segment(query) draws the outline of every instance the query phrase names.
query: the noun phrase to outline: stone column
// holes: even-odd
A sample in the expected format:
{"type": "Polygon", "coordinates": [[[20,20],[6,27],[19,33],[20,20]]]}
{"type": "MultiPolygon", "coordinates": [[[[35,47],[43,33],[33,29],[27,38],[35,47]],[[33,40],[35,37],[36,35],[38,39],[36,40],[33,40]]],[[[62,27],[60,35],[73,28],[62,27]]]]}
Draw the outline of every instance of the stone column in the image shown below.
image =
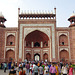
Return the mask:
{"type": "Polygon", "coordinates": [[[49,43],[49,39],[48,42],[48,48],[50,45],[51,40],[49,43]]]}
{"type": "Polygon", "coordinates": [[[43,46],[43,42],[41,40],[41,49],[43,46]]]}
{"type": "Polygon", "coordinates": [[[32,57],[31,57],[33,61],[34,56],[33,51],[34,50],[31,50],[32,54],[31,53],[32,57]]]}
{"type": "Polygon", "coordinates": [[[31,45],[32,49],[34,47],[34,43],[32,41],[31,45]]]}
{"type": "Polygon", "coordinates": [[[24,46],[26,47],[26,40],[24,46]]]}

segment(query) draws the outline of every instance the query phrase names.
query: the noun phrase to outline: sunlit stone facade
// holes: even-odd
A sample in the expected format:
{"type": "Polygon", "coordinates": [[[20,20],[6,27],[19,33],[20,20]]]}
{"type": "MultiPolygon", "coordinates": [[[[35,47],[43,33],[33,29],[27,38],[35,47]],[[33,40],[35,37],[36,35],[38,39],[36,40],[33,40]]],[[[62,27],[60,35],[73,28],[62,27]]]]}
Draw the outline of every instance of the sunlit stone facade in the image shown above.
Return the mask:
{"type": "Polygon", "coordinates": [[[61,61],[66,62],[70,62],[75,63],[75,54],[74,56],[75,52],[75,14],[73,13],[71,17],[68,19],[70,22],[71,23],[69,27],[56,27],[56,8],[54,8],[54,13],[50,12],[52,13],[47,12],[43,13],[45,12],[38,13],[40,12],[34,13],[26,13],[20,12],[20,8],[18,8],[18,27],[12,27],[14,28],[10,27],[10,28],[5,27],[4,23],[6,20],[2,14],[0,14],[0,62],[6,62],[4,61],[8,62],[12,61],[17,62],[24,62],[26,58],[29,61],[34,61],[32,60],[41,61],[46,61],[44,60],[51,62],[59,62],[61,61]]]}

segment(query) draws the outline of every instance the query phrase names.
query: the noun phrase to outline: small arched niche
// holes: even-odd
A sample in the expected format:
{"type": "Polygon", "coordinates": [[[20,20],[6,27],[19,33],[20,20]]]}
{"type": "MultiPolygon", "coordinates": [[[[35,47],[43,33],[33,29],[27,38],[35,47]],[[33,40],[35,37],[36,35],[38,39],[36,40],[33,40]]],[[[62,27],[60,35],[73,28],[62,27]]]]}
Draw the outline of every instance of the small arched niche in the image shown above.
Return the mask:
{"type": "Polygon", "coordinates": [[[59,36],[59,45],[62,46],[67,46],[68,44],[68,37],[65,35],[63,34],[59,36]]]}
{"type": "Polygon", "coordinates": [[[7,36],[7,38],[6,45],[9,46],[14,46],[15,44],[15,36],[14,35],[11,35],[7,36]]]}

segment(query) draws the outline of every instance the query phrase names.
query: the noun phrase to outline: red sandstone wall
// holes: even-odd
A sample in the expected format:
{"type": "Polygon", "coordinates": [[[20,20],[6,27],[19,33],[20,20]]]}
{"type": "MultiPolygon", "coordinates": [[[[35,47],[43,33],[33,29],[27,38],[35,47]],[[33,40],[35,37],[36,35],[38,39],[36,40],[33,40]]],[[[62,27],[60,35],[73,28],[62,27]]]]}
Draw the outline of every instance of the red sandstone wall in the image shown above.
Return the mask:
{"type": "Polygon", "coordinates": [[[0,28],[0,62],[4,62],[4,53],[5,41],[5,28],[0,28]]]}
{"type": "Polygon", "coordinates": [[[5,41],[6,41],[6,48],[12,48],[13,47],[14,48],[14,51],[13,50],[10,51],[10,50],[6,51],[6,54],[5,57],[7,60],[9,62],[11,60],[9,59],[10,57],[13,58],[13,61],[15,61],[16,62],[18,58],[18,54],[17,54],[18,52],[17,51],[18,51],[18,40],[17,40],[18,38],[17,36],[18,36],[18,29],[15,27],[14,28],[6,28],[6,35],[7,35],[7,33],[15,33],[15,36],[10,34],[8,37],[7,36],[5,41]],[[12,45],[9,44],[12,41],[13,43],[12,45]],[[16,55],[16,58],[15,58],[15,55],[16,55]],[[8,54],[10,54],[9,56],[8,54]],[[15,53],[17,53],[15,54],[15,53]],[[9,37],[9,38],[8,38],[9,37]],[[16,38],[17,38],[17,39],[16,38]]]}
{"type": "MultiPolygon", "coordinates": [[[[5,62],[6,60],[5,58],[10,57],[10,56],[13,57],[14,60],[15,60],[15,52],[14,53],[9,52],[9,53],[6,53],[7,52],[6,49],[8,46],[5,46],[6,44],[5,43],[7,41],[7,38],[5,39],[5,35],[8,30],[9,32],[12,31],[13,32],[15,31],[17,32],[17,28],[0,28],[0,62],[5,62]],[[4,58],[4,57],[6,57],[4,58]]],[[[18,55],[17,54],[18,52],[17,52],[17,45],[18,43],[15,41],[17,44],[13,45],[14,48],[16,46],[16,50],[13,50],[16,51],[16,57],[18,57],[18,55]]],[[[12,46],[9,46],[10,49],[12,46]]],[[[18,37],[16,36],[15,38],[18,37]]],[[[16,60],[17,60],[17,59],[16,60]]]]}
{"type": "Polygon", "coordinates": [[[75,62],[75,27],[70,27],[70,50],[71,54],[70,52],[71,56],[71,62],[75,62]]]}
{"type": "Polygon", "coordinates": [[[69,63],[69,52],[70,54],[69,49],[69,45],[70,47],[69,43],[70,39],[69,41],[69,27],[57,27],[56,29],[57,33],[56,37],[57,35],[57,43],[56,41],[57,47],[57,49],[58,53],[57,51],[58,55],[56,56],[59,56],[58,59],[60,62],[62,57],[63,58],[64,57],[66,62],[67,60],[69,63]],[[61,43],[64,42],[64,45],[59,44],[61,43]],[[65,36],[63,36],[64,33],[65,36]],[[65,55],[66,53],[66,57],[65,55]],[[60,36],[60,34],[61,34],[61,35],[60,36]],[[65,35],[66,34],[68,35],[65,35]],[[67,49],[67,50],[66,51],[66,49],[67,49]],[[65,50],[65,51],[64,52],[64,50],[65,50]]]}

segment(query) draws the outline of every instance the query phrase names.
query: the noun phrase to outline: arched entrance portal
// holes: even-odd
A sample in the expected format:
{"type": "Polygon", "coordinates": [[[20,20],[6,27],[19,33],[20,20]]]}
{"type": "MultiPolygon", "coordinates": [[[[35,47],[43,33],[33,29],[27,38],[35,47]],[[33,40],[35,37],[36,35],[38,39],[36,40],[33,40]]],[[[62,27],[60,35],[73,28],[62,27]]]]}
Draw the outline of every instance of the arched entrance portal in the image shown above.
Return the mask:
{"type": "Polygon", "coordinates": [[[69,60],[69,55],[68,51],[64,50],[60,51],[60,60],[64,62],[66,61],[67,63],[69,60]]]}
{"type": "Polygon", "coordinates": [[[36,61],[40,61],[40,55],[38,53],[34,55],[34,60],[36,61]]]}
{"type": "Polygon", "coordinates": [[[43,56],[43,60],[46,61],[48,61],[48,54],[46,52],[43,56]]]}
{"type": "Polygon", "coordinates": [[[26,58],[29,62],[31,59],[31,54],[29,53],[26,54],[26,58]]]}
{"type": "MultiPolygon", "coordinates": [[[[50,46],[49,42],[50,44],[49,38],[45,33],[38,30],[36,30],[28,34],[25,38],[24,42],[24,46],[25,50],[24,48],[25,53],[24,51],[26,57],[24,58],[27,59],[30,57],[30,55],[26,55],[26,52],[29,52],[31,54],[31,59],[33,62],[33,60],[37,61],[41,60],[39,61],[44,60],[43,57],[43,53],[41,52],[44,52],[45,48],[48,48],[49,51],[50,46]],[[38,54],[38,52],[39,52],[39,53],[38,54]],[[36,54],[35,55],[35,53],[36,53],[36,54]],[[39,56],[39,54],[40,54],[40,55],[39,56]],[[41,57],[41,58],[40,59],[40,57],[41,57]]],[[[47,60],[48,60],[48,59],[47,58],[47,60]]]]}
{"type": "Polygon", "coordinates": [[[10,62],[15,60],[15,52],[14,51],[10,49],[10,51],[9,49],[6,53],[6,62],[10,62]]]}

